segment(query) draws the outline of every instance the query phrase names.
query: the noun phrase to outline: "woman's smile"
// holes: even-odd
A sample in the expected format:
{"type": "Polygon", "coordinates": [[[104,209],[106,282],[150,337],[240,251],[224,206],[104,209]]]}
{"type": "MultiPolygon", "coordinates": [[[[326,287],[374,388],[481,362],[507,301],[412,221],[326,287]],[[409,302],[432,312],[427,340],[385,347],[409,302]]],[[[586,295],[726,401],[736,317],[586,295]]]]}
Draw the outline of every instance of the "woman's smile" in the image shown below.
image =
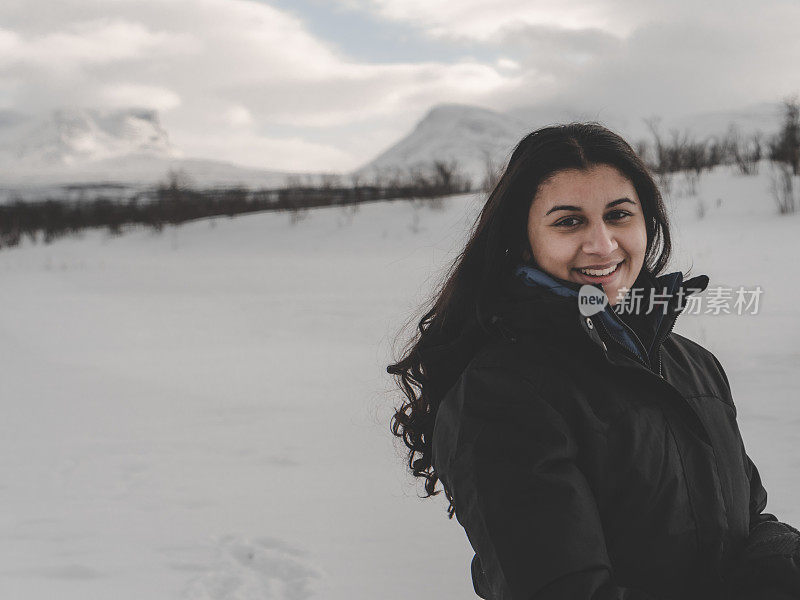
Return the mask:
{"type": "Polygon", "coordinates": [[[611,282],[620,276],[624,261],[619,261],[606,268],[577,268],[573,270],[580,282],[585,283],[597,283],[606,284],[611,282]]]}

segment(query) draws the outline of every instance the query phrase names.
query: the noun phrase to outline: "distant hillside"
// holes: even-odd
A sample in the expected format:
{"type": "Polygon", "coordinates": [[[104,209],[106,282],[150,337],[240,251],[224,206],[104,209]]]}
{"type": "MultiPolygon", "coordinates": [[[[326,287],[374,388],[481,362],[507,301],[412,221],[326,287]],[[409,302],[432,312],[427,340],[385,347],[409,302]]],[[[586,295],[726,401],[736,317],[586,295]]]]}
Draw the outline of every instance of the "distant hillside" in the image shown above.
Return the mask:
{"type": "Polygon", "coordinates": [[[120,110],[62,109],[41,117],[12,113],[0,114],[0,160],[4,164],[14,164],[19,167],[46,168],[62,167],[86,162],[99,161],[130,154],[142,154],[171,158],[181,155],[170,143],[167,133],[162,127],[155,111],[134,109],[120,110]]]}
{"type": "Polygon", "coordinates": [[[354,172],[371,179],[376,174],[427,166],[437,160],[458,162],[461,172],[470,176],[474,184],[478,184],[485,173],[488,156],[497,166],[506,163],[514,147],[528,129],[524,122],[514,117],[479,107],[453,104],[444,104],[433,107],[411,132],[377,157],[354,172]]]}
{"type": "Polygon", "coordinates": [[[62,109],[46,115],[34,116],[11,112],[0,112],[0,201],[13,197],[35,197],[55,191],[62,186],[91,186],[102,183],[133,187],[146,187],[166,180],[169,171],[180,171],[188,182],[198,186],[223,186],[274,187],[284,185],[288,176],[312,175],[241,167],[227,162],[183,157],[183,153],[173,146],[155,111],[135,109],[114,110],[62,109]]]}

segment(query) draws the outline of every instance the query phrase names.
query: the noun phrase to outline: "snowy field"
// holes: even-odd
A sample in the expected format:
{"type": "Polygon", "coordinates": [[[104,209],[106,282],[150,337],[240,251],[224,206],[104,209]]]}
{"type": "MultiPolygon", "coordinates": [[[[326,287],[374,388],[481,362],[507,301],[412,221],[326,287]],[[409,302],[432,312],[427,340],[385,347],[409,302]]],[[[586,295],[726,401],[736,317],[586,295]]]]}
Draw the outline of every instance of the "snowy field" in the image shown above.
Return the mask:
{"type": "MultiPolygon", "coordinates": [[[[393,405],[401,401],[386,373],[396,335],[462,243],[483,199],[477,194],[444,199],[442,210],[401,201],[363,206],[353,216],[338,208],[316,210],[292,226],[288,214],[261,214],[196,222],[158,234],[140,229],[112,239],[100,231],[53,243],[0,250],[0,345],[2,418],[0,422],[0,536],[0,595],[4,600],[311,599],[340,600],[462,599],[474,597],[468,571],[471,551],[461,526],[446,518],[444,496],[421,501],[421,485],[405,472],[404,457],[387,428],[393,405]]],[[[769,493],[768,513],[800,526],[800,455],[796,452],[800,419],[800,313],[798,309],[800,216],[778,217],[769,194],[769,165],[763,162],[759,177],[744,178],[722,168],[703,176],[695,198],[680,193],[682,176],[677,177],[669,200],[677,246],[672,268],[710,275],[710,285],[763,287],[758,315],[683,315],[675,329],[711,349],[720,359],[730,377],[745,442],[769,493]],[[699,198],[707,212],[698,218],[699,198]]]]}

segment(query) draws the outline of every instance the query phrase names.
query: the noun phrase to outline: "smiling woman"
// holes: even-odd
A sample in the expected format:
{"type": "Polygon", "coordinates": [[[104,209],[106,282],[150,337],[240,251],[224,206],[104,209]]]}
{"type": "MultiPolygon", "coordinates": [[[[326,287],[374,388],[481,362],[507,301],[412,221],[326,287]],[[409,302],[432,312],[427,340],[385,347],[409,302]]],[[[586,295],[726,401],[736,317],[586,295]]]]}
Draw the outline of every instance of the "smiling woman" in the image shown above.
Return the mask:
{"type": "Polygon", "coordinates": [[[424,479],[427,496],[435,495],[438,480],[474,551],[470,574],[476,594],[487,599],[768,600],[800,598],[800,532],[765,511],[767,494],[740,434],[732,392],[724,368],[709,350],[672,331],[689,295],[704,291],[710,279],[703,274],[686,280],[682,272],[663,273],[671,255],[669,225],[659,191],[646,166],[622,138],[597,123],[574,123],[535,130],[518,144],[501,179],[488,198],[465,248],[450,268],[402,358],[388,367],[406,398],[392,418],[391,431],[405,442],[411,473],[424,479]],[[584,316],[577,303],[585,284],[603,291],[609,301],[595,315],[584,316]],[[616,312],[636,289],[660,297],[658,311],[651,300],[625,314],[616,312]]]}
{"type": "Polygon", "coordinates": [[[630,180],[613,166],[601,164],[585,170],[571,169],[556,172],[540,184],[528,215],[528,235],[533,256],[527,249],[523,252],[523,258],[534,261],[544,270],[557,277],[579,283],[600,283],[612,304],[617,304],[633,285],[643,265],[647,242],[644,213],[636,191],[630,180]]]}

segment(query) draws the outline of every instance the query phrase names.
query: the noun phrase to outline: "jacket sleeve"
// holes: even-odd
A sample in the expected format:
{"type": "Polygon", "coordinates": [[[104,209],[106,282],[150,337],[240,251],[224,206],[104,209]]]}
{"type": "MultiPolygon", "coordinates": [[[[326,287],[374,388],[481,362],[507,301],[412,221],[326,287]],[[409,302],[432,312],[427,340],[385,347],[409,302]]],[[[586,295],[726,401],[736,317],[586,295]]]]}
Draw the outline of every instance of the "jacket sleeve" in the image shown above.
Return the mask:
{"type": "Polygon", "coordinates": [[[767,501],[767,493],[763,486],[759,472],[742,445],[742,451],[744,456],[748,479],[750,483],[750,495],[749,506],[750,520],[749,529],[751,534],[756,527],[762,523],[771,521],[774,522],[778,521],[777,517],[770,513],[763,512],[766,507],[767,501]]]}
{"type": "Polygon", "coordinates": [[[642,591],[623,587],[615,584],[594,496],[584,476],[576,464],[576,442],[565,421],[557,411],[540,397],[534,386],[517,375],[500,367],[467,368],[454,391],[458,402],[441,408],[436,422],[434,459],[442,481],[453,497],[456,517],[463,527],[476,554],[472,564],[473,583],[478,596],[499,600],[660,600],[642,591]]]}
{"type": "MultiPolygon", "coordinates": [[[[767,502],[767,494],[756,466],[746,452],[744,443],[739,434],[746,473],[749,483],[749,535],[739,562],[729,577],[730,595],[736,600],[777,600],[800,599],[800,532],[790,525],[780,522],[774,514],[764,512],[767,502]]],[[[732,402],[731,388],[723,367],[715,357],[715,361],[724,379],[732,402]]]]}
{"type": "MultiPolygon", "coordinates": [[[[767,521],[779,521],[775,515],[763,512],[767,503],[767,493],[764,487],[758,470],[747,454],[737,423],[737,436],[738,436],[746,473],[749,483],[749,514],[750,518],[749,529],[751,533],[756,526],[767,521]]],[[[728,400],[736,413],[736,409],[729,380],[724,368],[715,355],[711,354],[715,364],[724,382],[728,400]]]]}
{"type": "Polygon", "coordinates": [[[740,565],[736,569],[733,580],[735,592],[734,597],[738,600],[783,600],[789,598],[800,599],[800,532],[790,525],[780,522],[775,515],[763,512],[766,506],[767,494],[762,484],[758,470],[745,452],[746,466],[750,483],[750,518],[749,535],[742,556],[740,565]]]}

